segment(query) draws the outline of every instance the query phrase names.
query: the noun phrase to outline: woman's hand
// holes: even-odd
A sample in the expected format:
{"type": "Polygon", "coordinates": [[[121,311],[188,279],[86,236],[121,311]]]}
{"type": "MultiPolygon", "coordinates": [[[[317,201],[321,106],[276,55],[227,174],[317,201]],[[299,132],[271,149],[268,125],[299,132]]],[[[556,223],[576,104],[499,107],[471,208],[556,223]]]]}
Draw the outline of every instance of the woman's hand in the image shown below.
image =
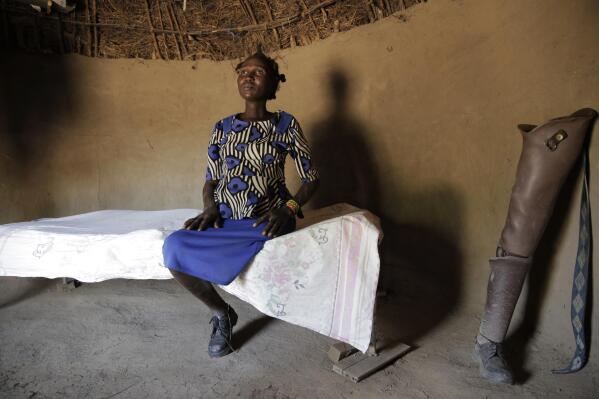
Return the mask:
{"type": "Polygon", "coordinates": [[[262,233],[264,235],[271,237],[276,237],[280,235],[285,227],[290,223],[291,219],[296,218],[292,210],[286,206],[281,207],[273,210],[257,219],[253,226],[256,227],[267,220],[267,223],[262,233]]]}
{"type": "Polygon", "coordinates": [[[184,229],[191,230],[197,230],[202,231],[209,227],[219,228],[223,226],[223,220],[218,209],[216,205],[207,208],[199,215],[193,218],[187,220],[184,224],[184,229]]]}

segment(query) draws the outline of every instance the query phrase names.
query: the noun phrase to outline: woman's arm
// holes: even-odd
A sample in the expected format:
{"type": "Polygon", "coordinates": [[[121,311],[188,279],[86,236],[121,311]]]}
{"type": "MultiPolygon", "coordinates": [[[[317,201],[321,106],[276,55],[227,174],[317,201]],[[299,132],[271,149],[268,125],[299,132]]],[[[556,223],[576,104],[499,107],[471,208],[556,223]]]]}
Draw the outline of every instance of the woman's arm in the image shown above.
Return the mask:
{"type": "Polygon", "coordinates": [[[293,199],[300,205],[300,207],[307,203],[313,195],[319,186],[319,179],[312,181],[308,182],[304,182],[299,189],[293,199]]]}
{"type": "Polygon", "coordinates": [[[217,207],[214,197],[215,190],[218,184],[218,180],[207,180],[203,187],[203,199],[204,209],[212,207],[217,207]]]}
{"type": "Polygon", "coordinates": [[[215,180],[207,180],[203,187],[203,197],[204,209],[201,214],[194,218],[188,219],[184,224],[184,228],[190,230],[204,230],[209,227],[213,227],[217,228],[222,227],[223,221],[214,198],[214,193],[219,181],[215,180]]]}
{"type": "MultiPolygon", "coordinates": [[[[310,147],[297,120],[293,117],[287,132],[292,138],[292,146],[291,153],[297,172],[303,183],[293,199],[301,206],[305,204],[312,196],[318,187],[318,172],[312,163],[310,147]]],[[[291,218],[295,218],[297,210],[293,210],[286,206],[282,207],[271,211],[257,220],[254,227],[265,221],[269,221],[263,231],[263,234],[273,238],[281,234],[281,229],[285,227],[291,218]]],[[[302,217],[301,212],[298,216],[302,217]]]]}
{"type": "MultiPolygon", "coordinates": [[[[295,218],[296,215],[292,209],[291,209],[285,205],[277,209],[272,210],[256,220],[254,227],[255,227],[267,220],[268,222],[263,231],[262,234],[271,237],[275,237],[280,235],[282,229],[289,223],[290,219],[295,218]]],[[[304,182],[293,199],[301,206],[305,204],[312,196],[318,187],[320,181],[316,180],[308,182],[304,182]]]]}
{"type": "Polygon", "coordinates": [[[215,125],[212,132],[208,146],[207,157],[206,179],[203,188],[203,210],[201,214],[186,221],[183,227],[189,230],[204,230],[209,227],[222,227],[223,223],[218,207],[214,198],[214,194],[221,175],[222,161],[220,154],[220,142],[224,134],[222,121],[218,121],[215,125]]]}

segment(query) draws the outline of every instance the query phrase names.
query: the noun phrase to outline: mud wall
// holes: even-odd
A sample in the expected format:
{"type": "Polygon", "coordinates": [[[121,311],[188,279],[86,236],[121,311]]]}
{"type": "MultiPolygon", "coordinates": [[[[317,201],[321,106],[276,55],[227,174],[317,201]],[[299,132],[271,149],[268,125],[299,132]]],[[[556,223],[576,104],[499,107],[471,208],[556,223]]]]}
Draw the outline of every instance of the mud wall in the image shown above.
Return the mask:
{"type": "MultiPolygon", "coordinates": [[[[299,118],[313,147],[324,181],[314,206],[344,200],[373,210],[383,218],[385,233],[383,284],[398,295],[404,295],[405,323],[418,319],[430,328],[441,324],[444,315],[457,311],[471,312],[475,329],[488,273],[487,258],[492,255],[502,228],[521,145],[516,123],[536,123],[587,106],[599,108],[599,24],[599,3],[592,0],[578,1],[567,6],[556,0],[512,1],[434,0],[380,22],[337,35],[322,42],[276,55],[288,78],[270,109],[282,108],[299,118]]],[[[200,206],[206,145],[214,121],[243,108],[236,91],[233,63],[90,59],[74,56],[60,58],[3,54],[0,63],[2,69],[0,127],[0,223],[104,209],[157,209],[200,206]]],[[[580,181],[576,171],[570,178],[539,252],[521,311],[529,323],[513,323],[523,337],[541,336],[556,346],[566,361],[572,345],[569,323],[569,307],[572,268],[576,250],[580,181]]],[[[599,207],[599,191],[594,189],[598,170],[599,147],[591,144],[591,199],[593,208],[599,207]]],[[[298,187],[292,168],[288,170],[290,186],[298,187]]]]}

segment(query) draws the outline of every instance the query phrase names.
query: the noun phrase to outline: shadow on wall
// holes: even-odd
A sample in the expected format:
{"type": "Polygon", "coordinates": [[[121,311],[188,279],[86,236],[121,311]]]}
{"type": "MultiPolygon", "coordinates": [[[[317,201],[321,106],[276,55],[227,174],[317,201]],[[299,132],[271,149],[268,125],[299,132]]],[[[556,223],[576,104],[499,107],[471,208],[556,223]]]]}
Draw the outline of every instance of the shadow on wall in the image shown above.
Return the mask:
{"type": "Polygon", "coordinates": [[[437,187],[433,190],[417,193],[404,193],[392,171],[378,172],[375,160],[375,150],[370,143],[373,132],[353,116],[348,104],[351,86],[346,74],[340,69],[333,69],[329,75],[328,87],[331,105],[326,118],[312,126],[312,146],[314,161],[318,166],[321,177],[321,185],[310,204],[317,208],[340,202],[345,202],[371,211],[381,217],[384,234],[381,250],[382,269],[378,289],[388,291],[389,295],[379,301],[377,312],[377,332],[386,343],[398,340],[414,342],[444,320],[457,305],[462,287],[462,255],[459,249],[462,212],[460,198],[451,187],[437,187]],[[402,223],[397,216],[408,200],[413,202],[407,208],[418,214],[409,216],[411,220],[434,220],[438,222],[422,225],[402,223]],[[387,202],[382,206],[383,193],[387,202]],[[386,184],[382,186],[381,181],[384,177],[386,184]]]}
{"type": "Polygon", "coordinates": [[[462,268],[463,256],[460,248],[463,210],[462,201],[456,191],[449,186],[438,186],[431,190],[417,193],[402,193],[396,190],[392,200],[402,207],[402,202],[411,201],[417,209],[418,220],[434,220],[429,224],[403,223],[389,214],[382,213],[385,236],[381,250],[382,254],[382,265],[380,286],[389,292],[389,297],[382,300],[377,321],[379,330],[385,339],[396,340],[414,344],[423,336],[430,332],[453,312],[458,305],[463,288],[462,268]]]}
{"type": "Polygon", "coordinates": [[[379,176],[375,166],[373,157],[374,153],[370,147],[368,139],[369,133],[361,123],[353,117],[347,103],[349,96],[349,82],[344,72],[340,70],[331,70],[329,78],[330,109],[325,119],[316,123],[311,130],[316,133],[311,142],[314,161],[320,172],[321,186],[311,201],[311,205],[318,208],[341,202],[346,202],[364,209],[368,209],[377,214],[379,210],[380,194],[379,176]]]}
{"type": "Polygon", "coordinates": [[[48,160],[59,139],[54,136],[54,125],[76,114],[77,110],[76,92],[73,81],[74,73],[65,57],[19,54],[5,51],[0,53],[0,138],[2,158],[10,172],[9,178],[13,181],[8,186],[21,194],[12,198],[6,206],[15,208],[9,214],[19,214],[29,219],[41,216],[52,216],[54,208],[51,193],[51,183],[42,177],[44,172],[48,167],[48,160]]]}

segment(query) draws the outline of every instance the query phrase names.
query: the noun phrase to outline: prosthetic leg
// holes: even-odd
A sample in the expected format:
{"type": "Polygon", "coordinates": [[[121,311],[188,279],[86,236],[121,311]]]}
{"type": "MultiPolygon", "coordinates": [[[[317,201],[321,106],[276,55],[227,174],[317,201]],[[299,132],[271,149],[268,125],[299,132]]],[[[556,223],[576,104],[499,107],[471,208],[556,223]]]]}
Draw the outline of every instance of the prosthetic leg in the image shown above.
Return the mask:
{"type": "Polygon", "coordinates": [[[513,383],[513,377],[503,357],[502,346],[526,276],[532,263],[533,255],[550,218],[560,190],[573,165],[581,152],[586,136],[597,113],[589,108],[577,111],[569,116],[552,119],[540,126],[526,125],[518,125],[523,137],[523,147],[511,196],[507,219],[498,246],[496,256],[490,259],[491,270],[487,290],[487,300],[475,346],[474,353],[480,364],[480,371],[482,376],[494,382],[513,383]]]}

